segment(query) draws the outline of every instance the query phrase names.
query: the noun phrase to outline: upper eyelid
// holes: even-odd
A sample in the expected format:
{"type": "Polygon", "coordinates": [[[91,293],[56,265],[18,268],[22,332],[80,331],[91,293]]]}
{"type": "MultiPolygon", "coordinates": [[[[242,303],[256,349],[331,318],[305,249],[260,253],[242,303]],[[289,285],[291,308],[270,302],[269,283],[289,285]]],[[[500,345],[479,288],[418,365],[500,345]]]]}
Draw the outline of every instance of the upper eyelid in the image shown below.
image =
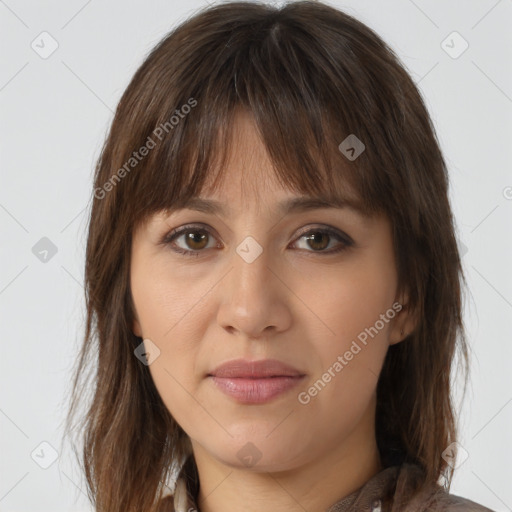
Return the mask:
{"type": "MultiPolygon", "coordinates": [[[[205,215],[210,215],[215,217],[229,232],[233,234],[233,231],[216,212],[210,212],[205,215]]],[[[269,233],[275,229],[283,220],[283,219],[289,215],[289,214],[284,213],[268,230],[269,233]]],[[[313,210],[308,212],[304,212],[298,215],[310,214],[315,213],[313,210]]],[[[345,214],[351,215],[350,209],[345,214]]],[[[333,208],[332,210],[341,210],[341,208],[333,208]]],[[[194,210],[192,212],[197,214],[198,212],[194,210]]],[[[170,221],[166,218],[166,224],[170,221]]],[[[337,227],[332,229],[338,229],[337,227]]]]}
{"type": "MultiPolygon", "coordinates": [[[[233,231],[222,219],[219,215],[213,212],[212,212],[207,215],[213,215],[227,230],[231,233],[233,233],[233,231]]],[[[195,223],[191,223],[192,227],[193,226],[197,225],[195,223]]],[[[190,224],[185,224],[185,226],[188,226],[190,224]]],[[[169,221],[166,221],[166,223],[167,225],[169,221]]],[[[171,231],[172,227],[171,229],[169,225],[169,228],[171,231]]],[[[198,224],[201,225],[200,221],[198,224]]],[[[209,229],[214,229],[212,228],[206,228],[209,229]]],[[[180,228],[175,228],[178,229],[182,229],[180,228]]]]}

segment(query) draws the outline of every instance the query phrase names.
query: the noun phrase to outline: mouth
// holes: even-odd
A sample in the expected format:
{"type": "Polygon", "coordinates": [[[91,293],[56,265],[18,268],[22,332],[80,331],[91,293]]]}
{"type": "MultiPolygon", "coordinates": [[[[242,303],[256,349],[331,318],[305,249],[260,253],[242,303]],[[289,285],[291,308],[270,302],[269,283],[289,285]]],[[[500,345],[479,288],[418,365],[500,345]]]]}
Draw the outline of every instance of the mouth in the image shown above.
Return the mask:
{"type": "Polygon", "coordinates": [[[229,397],[240,403],[247,404],[262,404],[268,402],[289,391],[300,383],[306,377],[305,373],[284,362],[274,359],[269,359],[257,361],[250,361],[239,359],[226,362],[208,374],[207,378],[211,380],[219,390],[229,397]]]}

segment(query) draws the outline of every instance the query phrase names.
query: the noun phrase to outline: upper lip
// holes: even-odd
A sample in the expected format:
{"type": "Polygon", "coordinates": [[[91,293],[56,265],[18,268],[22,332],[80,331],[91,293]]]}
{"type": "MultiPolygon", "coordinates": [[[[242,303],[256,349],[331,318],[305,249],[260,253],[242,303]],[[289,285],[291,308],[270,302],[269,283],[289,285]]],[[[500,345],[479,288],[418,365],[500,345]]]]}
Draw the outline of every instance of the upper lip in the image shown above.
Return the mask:
{"type": "Polygon", "coordinates": [[[208,374],[221,378],[259,378],[285,376],[296,377],[305,375],[302,372],[290,365],[275,359],[269,359],[254,361],[250,361],[243,359],[236,359],[221,364],[208,374]]]}

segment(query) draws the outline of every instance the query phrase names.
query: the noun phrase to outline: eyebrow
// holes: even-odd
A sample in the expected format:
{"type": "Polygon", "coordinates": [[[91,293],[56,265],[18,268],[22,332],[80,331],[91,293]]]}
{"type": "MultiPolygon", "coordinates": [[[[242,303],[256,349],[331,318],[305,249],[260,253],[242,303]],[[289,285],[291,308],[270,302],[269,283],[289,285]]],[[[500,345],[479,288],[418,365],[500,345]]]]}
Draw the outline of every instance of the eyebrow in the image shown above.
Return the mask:
{"type": "MultiPolygon", "coordinates": [[[[331,208],[344,209],[350,209],[364,217],[368,217],[359,201],[354,200],[347,198],[333,198],[304,196],[288,199],[278,203],[278,213],[282,214],[299,213],[319,209],[331,208]]],[[[189,200],[170,209],[172,210],[187,209],[227,217],[230,213],[221,202],[212,199],[208,199],[197,197],[192,197],[189,200]]]]}

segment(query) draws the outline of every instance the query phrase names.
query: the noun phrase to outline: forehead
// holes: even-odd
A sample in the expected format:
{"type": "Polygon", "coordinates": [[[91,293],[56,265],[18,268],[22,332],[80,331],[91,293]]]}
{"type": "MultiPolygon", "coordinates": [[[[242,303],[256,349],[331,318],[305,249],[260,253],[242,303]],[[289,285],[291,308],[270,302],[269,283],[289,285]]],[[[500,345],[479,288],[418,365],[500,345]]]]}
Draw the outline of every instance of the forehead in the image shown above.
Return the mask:
{"type": "MultiPolygon", "coordinates": [[[[359,188],[360,180],[353,173],[359,174],[355,166],[350,166],[341,158],[336,144],[324,145],[322,153],[310,143],[306,160],[299,158],[293,143],[279,145],[277,149],[272,146],[272,133],[263,135],[251,112],[244,110],[235,110],[232,117],[218,130],[216,143],[208,149],[196,146],[195,153],[201,163],[187,159],[178,173],[182,173],[181,185],[170,188],[158,186],[152,197],[159,196],[159,201],[151,200],[151,204],[133,225],[135,229],[152,218],[166,217],[179,210],[188,209],[218,216],[228,220],[248,212],[274,219],[290,214],[322,209],[335,209],[354,212],[365,224],[377,214],[359,188]],[[327,155],[332,149],[335,156],[327,155]]],[[[163,165],[154,175],[169,174],[168,166],[163,165]]]]}
{"type": "MultiPolygon", "coordinates": [[[[175,205],[178,208],[188,208],[209,213],[226,216],[232,211],[230,205],[225,203],[239,202],[245,205],[249,203],[275,207],[279,213],[291,213],[321,208],[351,208],[361,213],[363,212],[362,204],[352,186],[341,176],[346,174],[341,172],[337,180],[341,186],[335,191],[325,186],[323,191],[308,191],[284,182],[269,155],[252,115],[243,110],[236,113],[230,135],[225,161],[210,173],[201,190],[194,197],[190,197],[175,205]]],[[[298,174],[299,169],[286,169],[290,176],[298,174]]]]}

